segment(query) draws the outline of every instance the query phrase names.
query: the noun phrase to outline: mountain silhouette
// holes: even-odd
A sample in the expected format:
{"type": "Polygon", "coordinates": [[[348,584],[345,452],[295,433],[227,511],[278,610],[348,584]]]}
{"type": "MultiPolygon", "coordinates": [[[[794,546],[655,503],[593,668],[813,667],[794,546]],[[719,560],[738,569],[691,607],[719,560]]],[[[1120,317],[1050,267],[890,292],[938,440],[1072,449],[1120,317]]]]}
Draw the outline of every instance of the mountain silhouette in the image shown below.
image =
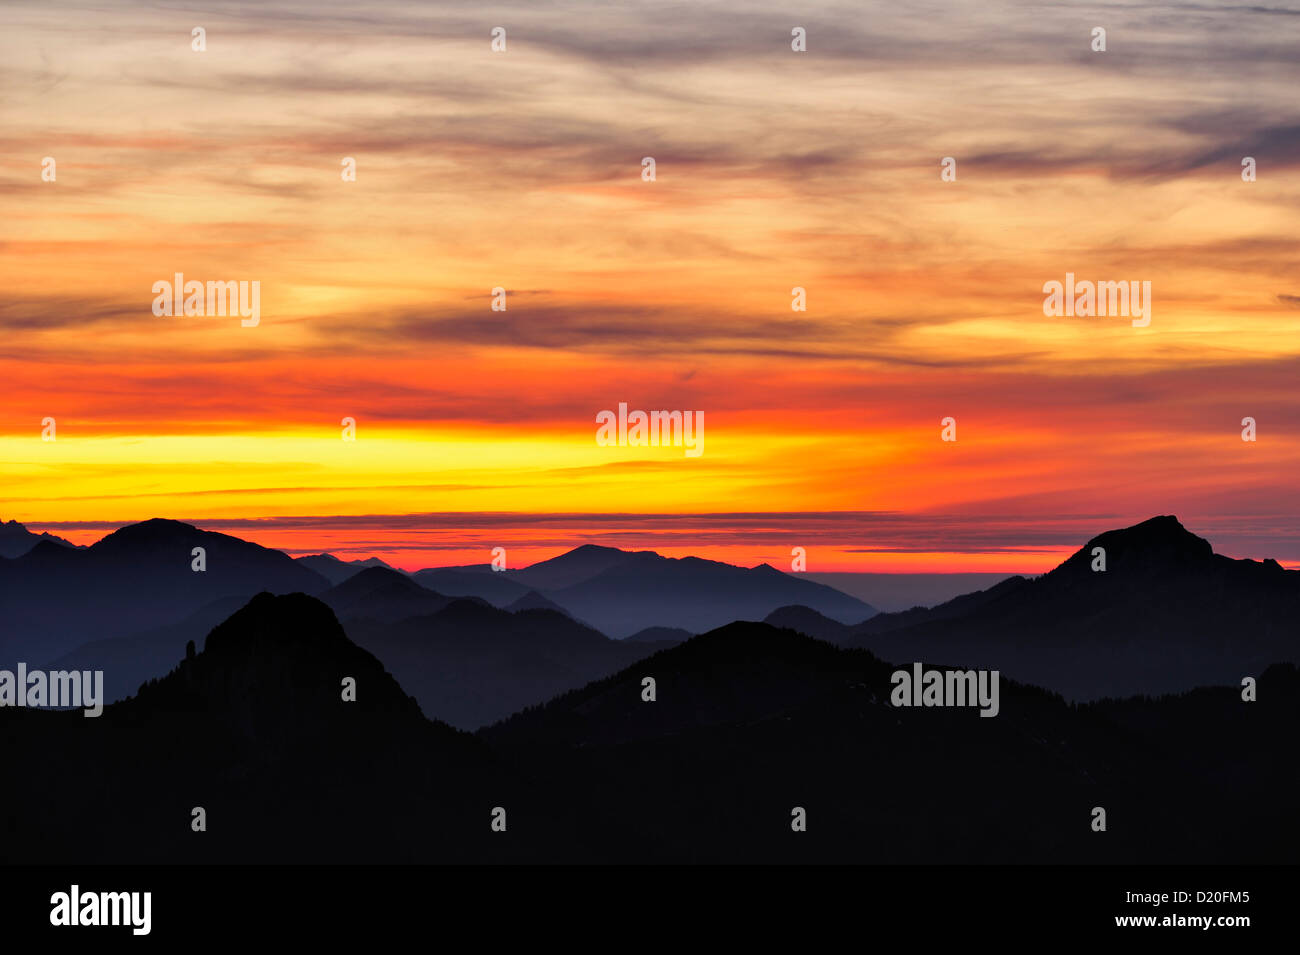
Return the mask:
{"type": "Polygon", "coordinates": [[[231,536],[205,531],[177,521],[156,519],[122,527],[89,547],[74,550],[45,539],[16,560],[0,562],[0,612],[10,624],[0,636],[0,661],[41,661],[53,659],[89,641],[133,634],[175,623],[223,597],[249,597],[261,591],[315,593],[326,589],[326,580],[282,553],[231,536]],[[205,548],[206,571],[197,572],[192,569],[194,547],[205,548]]]}
{"type": "Polygon", "coordinates": [[[528,609],[511,613],[472,599],[456,599],[436,613],[408,618],[391,624],[358,621],[349,623],[351,638],[383,660],[399,680],[418,699],[425,714],[461,728],[477,728],[617,670],[660,648],[654,643],[625,644],[611,639],[556,610],[528,609]]]}
{"type": "Polygon", "coordinates": [[[571,617],[572,615],[562,607],[534,590],[531,590],[507,606],[506,610],[513,613],[522,610],[531,610],[540,609],[554,611],[571,617]]]}
{"type": "Polygon", "coordinates": [[[840,622],[857,625],[877,612],[869,604],[805,577],[785,574],[765,564],[751,569],[693,557],[677,559],[664,557],[652,551],[630,551],[589,544],[521,569],[492,572],[490,565],[452,568],[425,568],[410,575],[423,586],[449,596],[476,596],[506,610],[545,605],[558,609],[612,637],[623,638],[652,626],[697,633],[736,619],[760,619],[783,605],[802,603],[840,622]]]}
{"type": "Polygon", "coordinates": [[[610,677],[512,717],[477,734],[522,772],[565,781],[541,791],[554,794],[554,814],[577,793],[599,792],[594,821],[612,858],[677,862],[874,862],[878,863],[1284,861],[1300,847],[1300,833],[1286,798],[1300,777],[1294,760],[1282,760],[1300,703],[1295,667],[1270,667],[1260,675],[1261,703],[1242,703],[1236,687],[1219,687],[1157,701],[1134,700],[1076,707],[1041,689],[1002,679],[999,716],[989,719],[963,707],[896,708],[890,702],[892,668],[867,651],[845,649],[764,624],[734,623],[658,653],[610,677]],[[1111,829],[1102,837],[1090,829],[1092,806],[1107,808],[1111,829]],[[1223,720],[1211,747],[1179,723],[1209,726],[1223,720]],[[807,811],[808,831],[795,835],[790,825],[794,806],[807,811]],[[656,700],[645,701],[645,678],[656,680],[656,700]]]}
{"type": "Polygon", "coordinates": [[[762,621],[777,628],[788,628],[833,644],[840,645],[849,642],[856,632],[854,628],[829,618],[806,606],[793,605],[777,608],[762,621]]]}
{"type": "Polygon", "coordinates": [[[455,599],[429,590],[402,573],[387,567],[376,566],[360,571],[320,594],[320,599],[334,610],[342,620],[371,619],[389,622],[423,614],[431,614],[445,607],[455,599]]]}
{"type": "Polygon", "coordinates": [[[824,585],[784,573],[764,564],[750,569],[699,558],[666,558],[652,552],[624,552],[606,548],[587,547],[555,559],[563,564],[558,569],[546,571],[550,578],[561,582],[600,565],[605,568],[577,582],[544,591],[547,596],[603,632],[618,639],[653,625],[701,632],[738,619],[759,620],[781,606],[797,603],[812,607],[827,616],[845,623],[860,623],[876,613],[871,606],[824,585]],[[563,562],[572,555],[574,562],[563,562]]]}
{"type": "Polygon", "coordinates": [[[137,695],[115,708],[123,719],[151,710],[219,713],[227,725],[264,747],[295,743],[298,736],[339,732],[339,726],[354,726],[357,715],[381,715],[394,721],[423,722],[418,705],[373,656],[352,642],[323,602],[303,594],[277,596],[263,592],[207,634],[201,654],[185,659],[167,677],[144,684],[137,695]],[[356,703],[341,703],[343,678],[357,681],[356,703]]]}
{"type": "Polygon", "coordinates": [[[38,534],[33,533],[14,519],[7,522],[0,522],[0,558],[13,559],[25,554],[43,540],[73,549],[77,546],[59,537],[45,532],[38,534]]]}
{"type": "Polygon", "coordinates": [[[586,544],[558,556],[510,573],[512,577],[527,586],[544,592],[558,590],[584,582],[606,571],[642,558],[656,558],[660,556],[650,551],[633,552],[605,546],[586,544]]]}
{"type": "Polygon", "coordinates": [[[478,567],[427,568],[411,573],[411,578],[424,587],[450,597],[474,597],[503,608],[525,596],[531,588],[509,577],[506,572],[493,572],[489,564],[478,567]]]}
{"type": "Polygon", "coordinates": [[[1175,692],[1206,684],[1235,684],[1273,662],[1295,662],[1300,656],[1295,627],[1300,617],[1300,571],[1288,571],[1273,561],[1236,560],[1214,553],[1209,542],[1189,532],[1172,516],[1162,516],[1097,536],[1051,572],[1036,578],[1013,577],[990,589],[963,596],[934,608],[879,615],[859,626],[850,642],[892,660],[916,659],[992,668],[1078,699],[1175,692]],[[1105,570],[1093,570],[1100,550],[1105,552],[1105,570]]]}
{"type": "Polygon", "coordinates": [[[51,661],[42,661],[45,670],[86,670],[103,672],[105,702],[112,703],[134,694],[142,684],[167,673],[184,654],[187,643],[193,641],[200,646],[207,634],[237,611],[246,601],[242,596],[219,598],[178,622],[126,636],[91,641],[51,661]]]}
{"type": "Polygon", "coordinates": [[[385,561],[374,557],[361,560],[344,561],[330,554],[323,553],[314,555],[308,555],[295,558],[296,562],[323,576],[332,585],[337,585],[358,573],[370,567],[391,567],[385,561]]]}
{"type": "Polygon", "coordinates": [[[648,627],[625,638],[623,642],[638,642],[659,643],[666,646],[683,642],[695,635],[686,630],[678,628],[656,627],[648,627]]]}
{"type": "Polygon", "coordinates": [[[37,861],[229,862],[234,861],[490,861],[501,851],[485,824],[494,799],[523,804],[527,797],[495,767],[489,750],[473,737],[427,719],[377,659],[351,642],[327,606],[310,596],[261,593],[207,635],[202,648],[93,721],[76,712],[0,709],[0,734],[15,741],[7,755],[26,760],[57,752],[40,784],[15,789],[0,810],[10,858],[37,861]],[[194,806],[205,809],[208,832],[191,829],[194,806]],[[355,702],[343,699],[343,680],[355,680],[355,702]],[[445,823],[472,817],[486,820],[482,827],[445,823]],[[88,824],[86,829],[65,826],[70,812],[88,824]]]}

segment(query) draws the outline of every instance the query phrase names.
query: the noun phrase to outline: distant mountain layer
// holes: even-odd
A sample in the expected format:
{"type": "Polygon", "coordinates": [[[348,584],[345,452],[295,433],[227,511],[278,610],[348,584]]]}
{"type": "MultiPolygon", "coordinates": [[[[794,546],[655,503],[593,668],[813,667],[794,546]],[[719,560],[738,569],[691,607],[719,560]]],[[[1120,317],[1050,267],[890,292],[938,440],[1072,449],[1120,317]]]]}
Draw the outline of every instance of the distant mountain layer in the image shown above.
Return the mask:
{"type": "Polygon", "coordinates": [[[831,619],[805,606],[794,605],[779,608],[767,616],[763,622],[778,628],[787,628],[836,645],[845,645],[851,643],[857,632],[855,628],[831,619]]]}
{"type": "Polygon", "coordinates": [[[455,599],[431,591],[400,572],[386,567],[370,567],[350,577],[322,593],[319,597],[343,620],[359,619],[392,622],[419,615],[433,613],[445,607],[455,599]]]}
{"type": "Polygon", "coordinates": [[[780,606],[799,603],[846,624],[862,623],[876,613],[875,607],[802,575],[786,574],[767,565],[749,568],[696,558],[669,559],[651,551],[630,551],[586,544],[558,556],[518,570],[494,572],[489,565],[423,569],[410,575],[423,586],[447,596],[475,596],[503,609],[550,605],[612,637],[623,638],[653,626],[698,633],[737,619],[760,620],[780,606]]]}
{"type": "Polygon", "coordinates": [[[318,593],[326,589],[328,581],[281,552],[175,521],[152,520],[119,529],[87,548],[76,550],[44,539],[20,558],[0,561],[0,617],[8,624],[0,633],[0,662],[51,660],[86,642],[133,634],[178,622],[223,597],[248,598],[261,591],[318,593]]]}
{"type": "Polygon", "coordinates": [[[666,644],[677,644],[689,639],[695,635],[686,630],[678,628],[656,627],[650,627],[624,638],[625,642],[642,642],[666,644]]]}
{"type": "Polygon", "coordinates": [[[316,572],[335,586],[367,568],[378,567],[391,569],[387,563],[378,558],[370,558],[362,560],[344,561],[330,554],[323,553],[295,558],[296,562],[316,572]]]}
{"type": "Polygon", "coordinates": [[[497,607],[504,607],[526,596],[532,588],[509,577],[508,573],[493,573],[487,566],[481,569],[463,568],[429,568],[412,573],[411,577],[421,585],[442,594],[455,597],[477,597],[497,607]]]}
{"type": "Polygon", "coordinates": [[[630,552],[588,545],[518,572],[513,576],[536,588],[577,617],[613,637],[624,637],[653,625],[702,632],[735,620],[759,620],[780,606],[797,603],[808,606],[829,617],[847,623],[860,623],[876,613],[873,607],[822,584],[776,570],[765,564],[751,569],[697,558],[666,558],[652,552],[630,552]]]}
{"type": "Polygon", "coordinates": [[[75,549],[75,545],[62,538],[45,532],[38,534],[33,533],[17,521],[11,520],[0,524],[0,558],[13,559],[26,554],[41,541],[45,541],[75,549]]]}
{"type": "Polygon", "coordinates": [[[565,609],[536,591],[529,591],[505,608],[512,613],[521,610],[530,610],[541,609],[554,611],[568,616],[572,616],[565,609]]]}
{"type": "Polygon", "coordinates": [[[192,641],[201,649],[207,634],[241,608],[246,601],[245,596],[219,598],[179,621],[131,635],[90,641],[53,660],[41,660],[42,669],[103,671],[105,702],[114,702],[135,694],[141,685],[169,672],[184,655],[187,643],[192,641]]]}
{"type": "Polygon", "coordinates": [[[882,612],[896,612],[918,607],[930,607],[947,601],[956,596],[992,586],[1012,575],[1008,573],[872,573],[850,572],[807,572],[804,577],[825,584],[868,603],[882,612]]]}
{"type": "Polygon", "coordinates": [[[667,644],[614,641],[558,611],[547,609],[502,610],[472,599],[456,599],[434,613],[389,623],[359,620],[347,623],[350,636],[385,662],[404,687],[418,699],[425,714],[461,728],[472,729],[500,720],[526,707],[541,704],[552,696],[614,672],[667,644]]]}

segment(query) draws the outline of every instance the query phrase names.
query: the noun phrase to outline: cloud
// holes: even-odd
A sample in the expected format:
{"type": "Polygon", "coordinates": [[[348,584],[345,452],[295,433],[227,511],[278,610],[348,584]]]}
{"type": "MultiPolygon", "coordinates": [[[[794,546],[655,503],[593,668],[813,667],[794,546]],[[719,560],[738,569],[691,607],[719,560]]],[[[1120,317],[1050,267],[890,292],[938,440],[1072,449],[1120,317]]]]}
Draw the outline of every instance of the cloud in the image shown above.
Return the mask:
{"type": "Polygon", "coordinates": [[[152,296],[142,296],[139,302],[114,301],[87,297],[52,297],[34,298],[0,295],[0,330],[10,333],[53,330],[83,327],[102,323],[138,320],[141,316],[150,314],[152,296]]]}

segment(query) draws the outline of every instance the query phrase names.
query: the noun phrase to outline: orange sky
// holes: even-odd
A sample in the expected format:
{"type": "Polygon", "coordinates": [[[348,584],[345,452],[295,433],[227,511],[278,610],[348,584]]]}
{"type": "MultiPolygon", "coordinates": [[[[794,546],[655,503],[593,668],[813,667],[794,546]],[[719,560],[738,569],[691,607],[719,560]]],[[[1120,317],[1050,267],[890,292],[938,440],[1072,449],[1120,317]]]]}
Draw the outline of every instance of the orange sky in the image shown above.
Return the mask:
{"type": "Polygon", "coordinates": [[[1276,38],[1280,14],[1241,5],[1169,20],[1128,3],[1087,14],[997,2],[945,4],[940,17],[887,5],[753,6],[537,5],[275,3],[239,15],[194,6],[134,11],[17,2],[0,7],[0,382],[0,514],[84,542],[125,521],[172,516],[293,550],[382,556],[402,566],[479,562],[498,544],[524,564],[590,540],[783,567],[793,546],[809,547],[809,570],[1043,570],[1096,532],[1169,512],[1229,554],[1299,562],[1300,288],[1295,279],[1300,129],[1292,88],[1300,65],[1276,38]],[[623,401],[632,408],[703,411],[705,452],[596,445],[594,415],[623,401]],[[1043,283],[1078,278],[1152,282],[1152,321],[1043,315],[1043,283]],[[179,272],[189,279],[260,282],[262,319],[153,315],[153,283],[179,272]],[[1106,54],[1088,49],[1098,15],[1110,31],[1106,54]],[[808,28],[808,52],[790,51],[792,25],[808,28]],[[489,49],[498,22],[509,30],[506,52],[489,49]],[[944,416],[957,419],[957,442],[939,440],[944,416]],[[957,159],[957,181],[940,181],[942,157],[957,159]],[[1257,419],[1258,441],[1241,441],[1242,417],[1257,419]],[[1258,181],[1241,181],[1245,155],[1258,160],[1258,181]],[[357,419],[356,442],[340,440],[344,416],[357,419]],[[791,311],[793,287],[807,289],[807,311],[791,311]],[[492,288],[507,289],[505,312],[491,311],[492,288]],[[356,158],[356,182],[340,178],[342,158],[356,158]],[[642,157],[656,158],[656,181],[642,181],[642,157]],[[56,159],[56,181],[41,181],[42,158],[56,159]],[[190,49],[194,26],[206,29],[206,51],[190,49]],[[40,440],[45,417],[57,420],[57,440],[40,440]]]}

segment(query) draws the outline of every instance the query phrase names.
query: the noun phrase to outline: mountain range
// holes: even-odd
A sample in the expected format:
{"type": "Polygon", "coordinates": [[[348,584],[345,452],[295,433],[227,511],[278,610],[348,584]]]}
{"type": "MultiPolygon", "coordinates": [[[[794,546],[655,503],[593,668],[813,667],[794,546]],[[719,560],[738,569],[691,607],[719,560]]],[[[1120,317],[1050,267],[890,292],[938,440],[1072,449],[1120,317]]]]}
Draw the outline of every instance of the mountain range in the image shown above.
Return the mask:
{"type": "Polygon", "coordinates": [[[1077,700],[1183,691],[1204,684],[1237,684],[1275,661],[1300,661],[1296,623],[1300,618],[1300,572],[1284,569],[1274,561],[1238,560],[1215,554],[1209,542],[1189,532],[1174,516],[1162,516],[1096,536],[1054,570],[1037,578],[1012,577],[995,586],[933,607],[873,617],[837,640],[848,646],[864,647],[889,660],[923,660],[999,670],[1018,679],[1040,685],[1077,700]],[[1094,569],[1103,552],[1106,569],[1094,569]]]}
{"type": "Polygon", "coordinates": [[[413,579],[437,592],[455,596],[476,596],[502,608],[526,599],[536,607],[538,598],[616,639],[626,637],[651,625],[701,632],[737,619],[759,619],[784,604],[797,603],[814,608],[828,617],[848,623],[861,623],[877,612],[870,604],[802,576],[784,573],[764,563],[750,569],[694,557],[668,558],[650,551],[629,551],[595,545],[583,545],[561,555],[518,570],[492,572],[490,566],[423,569],[412,574],[413,579]]]}
{"type": "Polygon", "coordinates": [[[17,521],[11,520],[7,522],[0,522],[0,558],[13,559],[22,556],[44,540],[75,550],[75,545],[59,537],[46,533],[34,534],[17,521]]]}
{"type": "Polygon", "coordinates": [[[76,549],[45,539],[17,558],[0,560],[0,616],[7,624],[0,636],[0,662],[52,660],[87,642],[137,634],[178,623],[220,598],[249,598],[261,591],[320,593],[329,582],[281,552],[227,535],[205,531],[181,522],[155,519],[122,527],[88,547],[76,549]],[[193,571],[194,548],[203,548],[206,572],[193,571]]]}
{"type": "Polygon", "coordinates": [[[990,669],[1077,700],[1180,692],[1202,685],[1234,685],[1274,662],[1297,662],[1294,622],[1300,610],[1300,574],[1275,562],[1224,558],[1172,517],[1163,516],[1096,536],[1057,568],[1037,578],[1014,577],[932,607],[883,614],[828,587],[763,565],[753,568],[588,545],[520,570],[496,572],[487,565],[402,572],[375,560],[343,562],[323,554],[295,560],[280,552],[174,521],[154,520],[122,528],[85,549],[41,539],[20,558],[0,559],[0,609],[7,624],[0,636],[0,659],[64,669],[104,670],[109,701],[125,698],[146,680],[167,672],[190,640],[200,645],[206,634],[259,592],[312,594],[330,608],[351,638],[380,657],[427,714],[469,731],[613,673],[639,659],[735,620],[757,620],[900,663],[915,661],[990,669]],[[194,547],[206,549],[206,572],[191,570],[194,547]],[[430,589],[435,580],[448,584],[453,594],[430,589]]]}
{"type": "Polygon", "coordinates": [[[56,669],[104,670],[109,701],[125,698],[143,681],[166,672],[189,641],[201,642],[208,631],[255,594],[300,592],[318,596],[359,639],[384,643],[422,704],[454,725],[471,729],[612,671],[673,641],[734,619],[759,618],[786,601],[801,600],[824,612],[861,622],[875,610],[828,587],[766,567],[743,568],[721,563],[587,545],[518,571],[493,572],[489,565],[401,572],[376,559],[345,562],[324,553],[293,559],[279,551],[175,521],[156,519],[120,528],[89,547],[77,549],[40,539],[22,557],[0,561],[0,612],[8,624],[0,636],[0,663],[23,661],[56,669]],[[438,613],[459,600],[479,604],[478,616],[442,615],[438,613]],[[462,678],[435,677],[449,655],[466,671],[462,678]],[[441,682],[455,686],[446,700],[431,701],[427,693],[441,682]],[[466,626],[480,627],[472,644],[462,640],[466,626]],[[624,647],[608,637],[635,634],[638,638],[624,647]],[[195,548],[203,548],[204,570],[195,571],[195,548]],[[412,637],[423,626],[426,640],[412,637]]]}
{"type": "MultiPolygon", "coordinates": [[[[0,708],[0,732],[9,766],[41,768],[18,776],[0,803],[0,825],[9,862],[884,862],[1293,862],[1300,838],[1290,798],[1300,780],[1300,767],[1288,756],[1300,707],[1300,672],[1291,664],[1272,665],[1259,673],[1258,702],[1244,703],[1234,685],[1176,695],[1074,706],[1041,689],[1004,679],[998,718],[984,719],[967,707],[897,709],[889,703],[892,667],[867,650],[842,648],[764,623],[736,622],[667,648],[471,735],[427,718],[380,658],[352,641],[327,605],[311,596],[258,594],[176,661],[170,672],[90,721],[79,713],[0,708]],[[1106,832],[1091,829],[1094,807],[1107,811],[1106,832]],[[195,809],[202,808],[206,832],[192,829],[195,809]],[[499,811],[509,820],[506,832],[492,831],[499,811]],[[806,832],[790,825],[803,812],[806,832]]],[[[439,611],[454,616],[504,612],[462,599],[439,611]]]]}
{"type": "Polygon", "coordinates": [[[344,561],[330,554],[323,553],[294,558],[297,562],[328,580],[330,584],[335,585],[364,570],[371,567],[392,568],[385,561],[374,557],[360,560],[344,561]]]}

